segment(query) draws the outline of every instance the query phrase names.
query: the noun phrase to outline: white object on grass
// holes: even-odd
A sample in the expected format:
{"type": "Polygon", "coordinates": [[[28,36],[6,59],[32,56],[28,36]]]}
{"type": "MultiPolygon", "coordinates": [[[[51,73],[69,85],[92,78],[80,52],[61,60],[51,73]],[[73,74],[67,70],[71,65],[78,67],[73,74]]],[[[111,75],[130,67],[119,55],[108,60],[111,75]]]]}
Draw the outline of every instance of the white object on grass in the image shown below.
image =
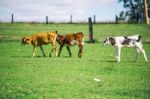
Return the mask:
{"type": "Polygon", "coordinates": [[[94,81],[100,82],[100,79],[96,78],[93,78],[94,81]]]}

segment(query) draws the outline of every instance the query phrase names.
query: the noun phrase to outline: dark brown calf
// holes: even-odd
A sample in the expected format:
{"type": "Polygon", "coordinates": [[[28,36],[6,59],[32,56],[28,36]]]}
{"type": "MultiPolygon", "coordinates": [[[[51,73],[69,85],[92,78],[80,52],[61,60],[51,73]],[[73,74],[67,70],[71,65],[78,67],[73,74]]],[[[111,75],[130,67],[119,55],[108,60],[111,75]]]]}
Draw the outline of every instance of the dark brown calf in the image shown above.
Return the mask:
{"type": "Polygon", "coordinates": [[[68,50],[70,58],[72,55],[70,50],[70,46],[78,45],[79,49],[78,53],[78,57],[81,58],[82,56],[83,47],[84,43],[84,36],[82,32],[78,32],[80,33],[71,33],[62,35],[58,34],[57,35],[57,39],[56,40],[60,45],[58,56],[60,56],[61,51],[64,46],[66,46],[67,50],[68,50]]]}

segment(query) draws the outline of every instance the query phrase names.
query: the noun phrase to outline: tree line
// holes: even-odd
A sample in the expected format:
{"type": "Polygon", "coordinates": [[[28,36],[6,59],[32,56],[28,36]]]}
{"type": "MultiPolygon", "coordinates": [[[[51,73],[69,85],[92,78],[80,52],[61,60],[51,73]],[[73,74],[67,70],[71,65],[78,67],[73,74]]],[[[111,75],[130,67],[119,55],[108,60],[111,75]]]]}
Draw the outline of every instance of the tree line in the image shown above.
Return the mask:
{"type": "Polygon", "coordinates": [[[119,16],[116,16],[122,19],[128,20],[130,22],[134,21],[136,23],[142,22],[149,23],[148,16],[150,16],[150,0],[118,0],[119,3],[123,3],[123,7],[125,8],[124,10],[120,12],[119,16]]]}

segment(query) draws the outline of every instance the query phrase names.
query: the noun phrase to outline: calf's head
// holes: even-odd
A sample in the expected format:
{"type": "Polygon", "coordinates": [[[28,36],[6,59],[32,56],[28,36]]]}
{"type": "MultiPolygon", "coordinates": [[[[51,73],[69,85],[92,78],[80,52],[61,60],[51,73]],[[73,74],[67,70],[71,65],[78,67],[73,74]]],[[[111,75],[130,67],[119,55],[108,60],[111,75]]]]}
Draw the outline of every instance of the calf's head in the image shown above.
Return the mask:
{"type": "Polygon", "coordinates": [[[63,35],[57,34],[57,36],[56,40],[59,44],[63,44],[63,43],[65,39],[65,35],[63,35]]]}
{"type": "Polygon", "coordinates": [[[105,38],[104,43],[104,45],[108,44],[115,45],[115,43],[116,43],[114,38],[110,37],[106,37],[108,38],[105,38]]]}
{"type": "Polygon", "coordinates": [[[30,44],[31,44],[32,40],[32,38],[30,37],[23,37],[22,40],[21,45],[30,44]]]}

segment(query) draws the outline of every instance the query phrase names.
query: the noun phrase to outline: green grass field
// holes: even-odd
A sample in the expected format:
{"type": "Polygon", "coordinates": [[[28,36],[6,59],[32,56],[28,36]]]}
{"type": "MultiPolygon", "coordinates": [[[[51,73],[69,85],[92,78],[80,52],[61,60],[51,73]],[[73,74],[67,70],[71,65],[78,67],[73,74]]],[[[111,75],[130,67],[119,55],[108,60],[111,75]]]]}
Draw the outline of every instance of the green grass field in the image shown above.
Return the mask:
{"type": "Polygon", "coordinates": [[[61,57],[48,57],[49,53],[50,53],[51,45],[43,46],[47,57],[43,58],[39,48],[36,51],[36,57],[31,59],[32,51],[32,45],[21,46],[21,37],[33,34],[37,32],[52,31],[56,30],[60,33],[78,32],[81,31],[85,33],[86,37],[86,41],[88,41],[88,25],[86,24],[37,24],[17,23],[13,24],[5,23],[0,23],[0,88],[0,99],[150,99],[150,62],[146,63],[142,55],[139,56],[137,62],[133,62],[135,55],[135,48],[122,48],[121,63],[115,63],[114,52],[114,48],[111,46],[103,46],[102,42],[105,37],[109,36],[128,35],[141,34],[143,38],[144,46],[146,52],[149,60],[150,60],[150,26],[142,24],[98,24],[94,25],[94,37],[97,42],[93,44],[86,43],[84,47],[83,58],[77,58],[78,46],[71,47],[72,53],[72,58],[68,58],[68,54],[65,47],[62,51],[61,57]],[[101,79],[99,82],[92,80],[95,78],[101,79]]]}

